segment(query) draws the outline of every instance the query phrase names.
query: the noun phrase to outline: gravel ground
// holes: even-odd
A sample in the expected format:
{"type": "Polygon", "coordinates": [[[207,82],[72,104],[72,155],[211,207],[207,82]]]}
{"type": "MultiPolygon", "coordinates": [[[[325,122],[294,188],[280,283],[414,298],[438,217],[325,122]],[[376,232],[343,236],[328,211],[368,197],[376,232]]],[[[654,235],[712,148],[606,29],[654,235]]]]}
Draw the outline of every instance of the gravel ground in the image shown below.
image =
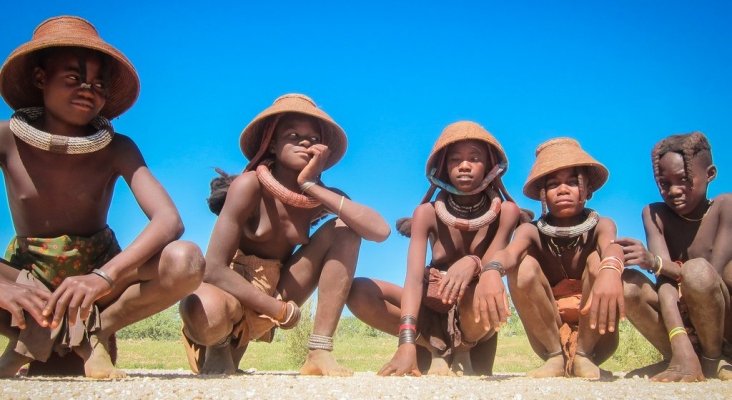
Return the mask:
{"type": "Polygon", "coordinates": [[[379,377],[372,373],[357,373],[352,378],[303,377],[292,372],[272,373],[255,373],[225,377],[200,377],[181,371],[146,370],[147,371],[130,371],[130,378],[114,381],[95,381],[82,378],[20,378],[3,380],[0,399],[200,399],[208,398],[225,399],[418,399],[463,399],[498,398],[503,400],[548,399],[696,399],[711,400],[732,398],[732,383],[712,380],[703,383],[687,384],[673,383],[661,384],[638,378],[626,379],[619,377],[613,381],[597,382],[561,378],[543,379],[531,379],[509,374],[497,374],[492,377],[379,377]]]}

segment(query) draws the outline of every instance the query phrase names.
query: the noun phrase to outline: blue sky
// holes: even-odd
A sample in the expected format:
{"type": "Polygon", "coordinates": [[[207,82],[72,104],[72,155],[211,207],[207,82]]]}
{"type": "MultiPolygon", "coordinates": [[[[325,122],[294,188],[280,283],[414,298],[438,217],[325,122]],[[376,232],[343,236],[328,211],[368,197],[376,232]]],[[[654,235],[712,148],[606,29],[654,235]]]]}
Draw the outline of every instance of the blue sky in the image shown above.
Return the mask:
{"type": "MultiPolygon", "coordinates": [[[[639,1],[403,2],[251,2],[140,2],[38,1],[32,8],[13,1],[6,6],[0,44],[2,57],[30,38],[33,28],[47,17],[69,13],[89,19],[105,39],[124,52],[137,68],[143,89],[133,108],[112,122],[117,130],[135,139],[153,172],[170,192],[187,225],[184,237],[206,248],[215,218],[205,206],[209,182],[216,166],[235,173],[247,163],[238,146],[239,134],[250,120],[282,93],[297,92],[308,94],[346,130],[350,144],[344,160],[323,175],[323,180],[382,213],[392,226],[397,218],[410,215],[427,188],[423,167],[434,142],[446,124],[463,119],[479,122],[500,140],[511,162],[504,181],[520,206],[539,212],[540,205],[520,194],[539,143],[556,136],[572,136],[610,170],[610,179],[588,204],[616,221],[620,235],[644,238],[640,216],[643,205],[659,200],[651,170],[650,151],[655,142],[670,134],[701,130],[710,138],[720,174],[709,190],[712,196],[730,189],[732,162],[729,156],[732,101],[732,30],[732,7],[726,2],[639,1]]],[[[408,240],[394,233],[384,244],[363,244],[357,274],[403,283],[408,240]]],[[[124,182],[118,184],[108,221],[126,246],[146,223],[124,182]]],[[[0,206],[0,241],[10,239],[14,229],[6,206],[0,206]]],[[[12,112],[3,102],[0,113],[6,119],[12,112]]]]}

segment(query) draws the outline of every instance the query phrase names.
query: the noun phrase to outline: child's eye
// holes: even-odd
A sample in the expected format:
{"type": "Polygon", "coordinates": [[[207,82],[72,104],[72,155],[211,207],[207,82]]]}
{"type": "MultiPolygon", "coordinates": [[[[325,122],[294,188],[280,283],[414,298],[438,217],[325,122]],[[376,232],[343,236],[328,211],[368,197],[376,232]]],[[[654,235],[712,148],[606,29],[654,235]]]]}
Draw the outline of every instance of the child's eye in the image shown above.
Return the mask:
{"type": "Polygon", "coordinates": [[[316,143],[320,142],[320,138],[313,136],[309,138],[309,141],[312,143],[316,143]]]}
{"type": "Polygon", "coordinates": [[[105,89],[105,84],[102,82],[96,82],[95,84],[94,82],[94,87],[101,90],[105,89]]]}
{"type": "Polygon", "coordinates": [[[66,78],[68,80],[73,81],[75,82],[80,80],[79,76],[77,75],[67,75],[66,78]]]}

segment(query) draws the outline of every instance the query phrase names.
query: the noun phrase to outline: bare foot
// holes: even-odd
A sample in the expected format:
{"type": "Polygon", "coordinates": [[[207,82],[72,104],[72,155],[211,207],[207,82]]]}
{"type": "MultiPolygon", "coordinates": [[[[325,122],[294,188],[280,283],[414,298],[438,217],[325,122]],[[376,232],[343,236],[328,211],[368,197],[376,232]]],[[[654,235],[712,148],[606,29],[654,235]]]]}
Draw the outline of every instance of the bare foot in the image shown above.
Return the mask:
{"type": "Polygon", "coordinates": [[[353,371],[338,364],[330,351],[317,349],[315,350],[310,350],[307,356],[307,358],[300,370],[300,374],[305,375],[340,376],[353,376],[353,371]]]}
{"type": "Polygon", "coordinates": [[[599,380],[601,376],[600,372],[600,368],[589,358],[585,356],[576,353],[573,363],[573,376],[585,379],[594,380],[599,380]]]}
{"type": "Polygon", "coordinates": [[[94,379],[117,379],[127,377],[127,374],[113,365],[109,351],[109,342],[108,338],[101,338],[94,334],[89,336],[89,342],[91,350],[90,354],[84,364],[85,376],[94,379]]]}
{"type": "Polygon", "coordinates": [[[528,372],[526,376],[533,378],[562,377],[565,375],[565,362],[563,354],[559,354],[554,356],[547,359],[543,365],[538,368],[528,372]]]}
{"type": "Polygon", "coordinates": [[[428,375],[449,376],[454,375],[446,359],[435,354],[433,354],[429,370],[427,372],[428,375]]]}
{"type": "Polygon", "coordinates": [[[688,349],[684,348],[674,352],[666,370],[652,377],[651,380],[657,382],[693,382],[705,380],[698,357],[689,344],[688,349]]]}
{"type": "Polygon", "coordinates": [[[11,341],[7,346],[4,352],[0,358],[0,378],[4,378],[15,377],[22,366],[33,360],[14,351],[16,341],[11,341]]]}
{"type": "Polygon", "coordinates": [[[469,351],[464,351],[462,352],[456,352],[452,362],[451,369],[454,374],[458,376],[469,375],[473,375],[474,373],[471,360],[469,351]]]}
{"type": "Polygon", "coordinates": [[[662,372],[668,368],[669,364],[669,360],[663,360],[661,361],[644,367],[638,368],[629,372],[624,376],[627,378],[634,377],[649,378],[654,376],[662,372]]]}
{"type": "Polygon", "coordinates": [[[237,367],[234,363],[231,346],[228,344],[221,346],[210,346],[206,347],[205,360],[200,372],[203,375],[214,375],[223,374],[230,375],[235,373],[237,367]]]}

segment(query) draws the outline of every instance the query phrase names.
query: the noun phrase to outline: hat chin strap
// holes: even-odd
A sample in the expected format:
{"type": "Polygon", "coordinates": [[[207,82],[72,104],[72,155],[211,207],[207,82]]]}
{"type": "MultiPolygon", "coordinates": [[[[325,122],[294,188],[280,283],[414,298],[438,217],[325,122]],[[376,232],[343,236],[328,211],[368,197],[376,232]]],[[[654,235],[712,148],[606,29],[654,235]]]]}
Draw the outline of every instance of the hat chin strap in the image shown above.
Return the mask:
{"type": "Polygon", "coordinates": [[[432,168],[427,177],[431,184],[436,186],[452,194],[463,196],[476,194],[485,191],[492,182],[506,171],[507,163],[502,162],[495,165],[485,177],[479,186],[474,190],[467,192],[462,191],[456,188],[452,185],[442,181],[435,176],[437,172],[437,168],[432,168]]]}

